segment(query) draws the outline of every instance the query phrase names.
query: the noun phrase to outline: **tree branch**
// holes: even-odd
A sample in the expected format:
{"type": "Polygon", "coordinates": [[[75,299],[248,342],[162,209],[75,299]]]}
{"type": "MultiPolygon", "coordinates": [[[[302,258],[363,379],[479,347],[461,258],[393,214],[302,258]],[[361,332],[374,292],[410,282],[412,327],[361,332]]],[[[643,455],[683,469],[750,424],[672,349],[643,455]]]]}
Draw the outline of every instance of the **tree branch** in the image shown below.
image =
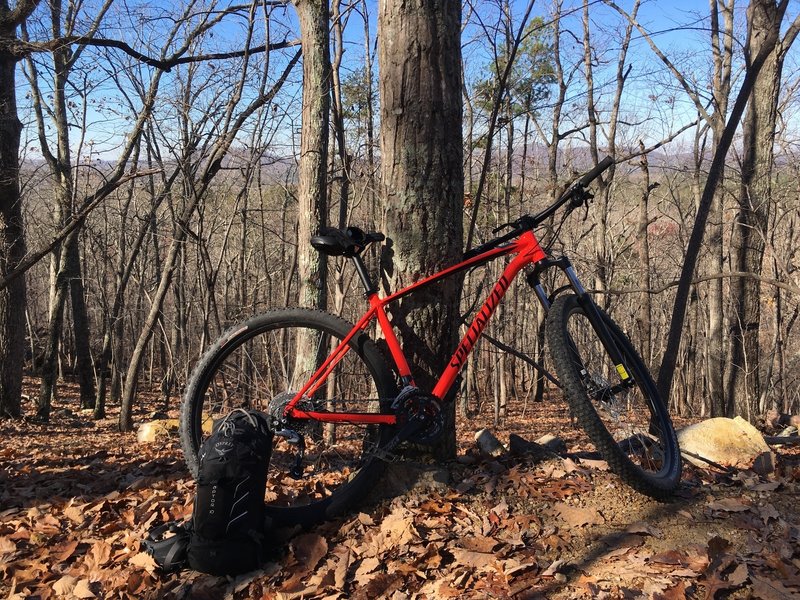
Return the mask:
{"type": "MultiPolygon", "coordinates": [[[[749,279],[774,286],[795,295],[800,296],[800,287],[750,272],[734,271],[707,275],[693,279],[690,284],[692,286],[712,280],[731,278],[740,278],[749,279]]],[[[670,289],[678,286],[680,280],[675,280],[656,288],[634,288],[603,290],[588,290],[589,293],[598,294],[620,295],[646,293],[652,295],[660,294],[670,289]]]]}
{"type": "Polygon", "coordinates": [[[698,111],[706,121],[710,122],[711,118],[702,103],[696,90],[691,87],[685,77],[655,43],[650,35],[638,21],[631,15],[627,13],[614,2],[610,0],[604,0],[606,4],[615,10],[622,16],[627,19],[632,23],[647,42],[652,50],[676,78],[684,90],[695,105],[698,111]]]}
{"type": "Polygon", "coordinates": [[[0,22],[5,26],[18,26],[28,18],[35,9],[39,2],[39,0],[19,0],[11,11],[7,12],[4,17],[0,18],[0,22]]]}
{"type": "Polygon", "coordinates": [[[52,51],[60,46],[78,44],[85,46],[92,46],[114,48],[122,51],[140,62],[165,71],[170,71],[173,67],[183,64],[244,57],[250,55],[293,47],[300,44],[300,40],[287,40],[267,45],[262,45],[238,51],[159,59],[142,54],[123,41],[111,39],[82,36],[68,36],[45,42],[37,43],[30,42],[19,44],[17,54],[21,56],[34,52],[52,51]]]}
{"type": "Polygon", "coordinates": [[[78,212],[74,214],[72,218],[56,235],[47,246],[33,253],[29,254],[4,278],[0,280],[0,290],[4,289],[14,280],[23,274],[61,243],[71,232],[82,225],[89,214],[102,203],[104,199],[126,182],[139,177],[148,176],[161,171],[159,170],[136,171],[107,183],[93,194],[85,198],[83,208],[78,212]]]}

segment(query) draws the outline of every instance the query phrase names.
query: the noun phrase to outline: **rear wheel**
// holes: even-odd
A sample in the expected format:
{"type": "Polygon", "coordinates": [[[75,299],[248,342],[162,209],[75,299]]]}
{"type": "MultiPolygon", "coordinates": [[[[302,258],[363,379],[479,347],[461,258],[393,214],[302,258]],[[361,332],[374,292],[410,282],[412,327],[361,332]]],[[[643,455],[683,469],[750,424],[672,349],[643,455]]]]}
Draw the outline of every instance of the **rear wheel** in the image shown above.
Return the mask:
{"type": "MultiPolygon", "coordinates": [[[[196,477],[198,466],[198,452],[203,439],[209,435],[213,423],[235,408],[246,407],[277,416],[340,341],[351,331],[352,325],[330,314],[304,309],[287,309],[269,312],[229,329],[203,356],[192,373],[181,410],[181,441],[187,465],[196,477]]],[[[302,476],[296,479],[291,472],[297,464],[298,446],[275,434],[267,481],[266,514],[283,523],[308,525],[337,515],[366,493],[382,470],[382,461],[376,458],[375,451],[391,439],[392,428],[387,426],[340,423],[332,424],[297,420],[288,427],[302,435],[305,443],[305,459],[301,462],[302,476]]],[[[374,343],[362,331],[351,340],[349,350],[333,370],[314,397],[303,399],[300,407],[308,410],[387,413],[392,400],[397,394],[395,380],[374,343]]]]}
{"type": "Polygon", "coordinates": [[[609,356],[574,294],[559,296],[553,303],[547,316],[546,331],[555,370],[561,382],[565,396],[579,423],[614,472],[630,485],[642,493],[658,498],[666,497],[677,487],[681,472],[681,459],[674,428],[667,410],[646,367],[626,336],[611,318],[600,309],[599,313],[623,358],[623,366],[633,381],[624,384],[616,366],[609,356]]]}

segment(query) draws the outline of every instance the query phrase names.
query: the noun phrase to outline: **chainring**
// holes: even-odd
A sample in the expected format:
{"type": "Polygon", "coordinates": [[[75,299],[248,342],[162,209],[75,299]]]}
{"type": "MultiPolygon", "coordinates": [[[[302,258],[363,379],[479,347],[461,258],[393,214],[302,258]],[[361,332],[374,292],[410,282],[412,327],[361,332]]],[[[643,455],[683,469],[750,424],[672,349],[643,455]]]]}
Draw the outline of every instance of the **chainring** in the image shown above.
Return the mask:
{"type": "Polygon", "coordinates": [[[408,387],[403,389],[394,402],[392,407],[396,410],[398,426],[402,427],[412,419],[421,420],[424,424],[422,429],[415,433],[409,441],[429,445],[439,440],[444,430],[444,416],[438,398],[415,388],[408,387]]]}

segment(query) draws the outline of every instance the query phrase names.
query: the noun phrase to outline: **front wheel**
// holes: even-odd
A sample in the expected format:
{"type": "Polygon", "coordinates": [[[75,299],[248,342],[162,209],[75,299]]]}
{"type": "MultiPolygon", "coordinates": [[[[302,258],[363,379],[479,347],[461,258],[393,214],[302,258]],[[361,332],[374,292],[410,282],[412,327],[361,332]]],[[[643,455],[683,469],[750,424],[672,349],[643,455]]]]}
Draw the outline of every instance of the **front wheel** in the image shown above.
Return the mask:
{"type": "Polygon", "coordinates": [[[579,423],[614,472],[635,489],[654,498],[666,498],[677,487],[681,473],[681,459],[674,428],[667,410],[646,367],[626,336],[613,320],[599,308],[599,313],[622,356],[624,368],[633,380],[624,381],[574,294],[559,296],[553,303],[547,316],[546,331],[552,359],[566,398],[579,423]]]}
{"type": "MultiPolygon", "coordinates": [[[[198,452],[204,438],[208,436],[214,423],[235,408],[251,408],[274,416],[283,416],[283,409],[332,351],[351,331],[352,325],[339,318],[322,312],[305,309],[287,309],[268,312],[231,328],[201,358],[190,377],[180,415],[181,442],[187,464],[196,477],[198,469],[198,452]]],[[[309,525],[336,516],[368,492],[383,467],[376,452],[391,439],[392,428],[388,426],[344,423],[329,424],[298,420],[287,425],[303,437],[306,456],[298,466],[298,445],[285,436],[275,434],[268,474],[265,507],[267,514],[281,523],[309,525]]],[[[350,339],[348,351],[334,367],[313,397],[302,399],[298,408],[326,412],[389,412],[391,401],[397,394],[395,380],[380,351],[363,331],[350,339]]]]}

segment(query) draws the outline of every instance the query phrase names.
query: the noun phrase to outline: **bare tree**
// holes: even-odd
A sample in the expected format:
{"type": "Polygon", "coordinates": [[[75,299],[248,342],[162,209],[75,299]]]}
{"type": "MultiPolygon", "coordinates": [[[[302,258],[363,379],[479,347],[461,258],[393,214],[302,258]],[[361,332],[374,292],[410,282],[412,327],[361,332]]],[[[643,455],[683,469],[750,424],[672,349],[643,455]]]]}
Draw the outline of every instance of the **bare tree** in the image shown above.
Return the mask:
{"type": "MultiPolygon", "coordinates": [[[[690,288],[711,206],[716,190],[721,178],[727,154],[758,74],[778,40],[778,30],[770,30],[766,32],[763,44],[755,55],[750,54],[745,76],[714,154],[686,251],[686,258],[682,269],[676,294],[668,336],[657,384],[660,394],[665,398],[669,396],[672,384],[689,295],[690,288]]],[[[788,0],[782,0],[777,8],[776,17],[781,21],[788,5],[788,0]]]]}
{"type": "MultiPolygon", "coordinates": [[[[75,163],[70,136],[71,112],[67,106],[81,104],[85,113],[86,98],[74,103],[68,92],[72,87],[73,73],[87,45],[59,45],[52,50],[52,80],[51,87],[52,105],[47,106],[40,88],[39,70],[33,55],[28,55],[28,77],[33,95],[41,149],[55,183],[55,206],[56,224],[58,228],[65,226],[71,219],[75,210],[77,197],[75,174],[81,165],[75,163]],[[55,132],[55,149],[51,148],[46,131],[45,112],[49,115],[55,132]]],[[[51,300],[49,329],[42,366],[42,378],[37,411],[39,419],[48,420],[57,374],[57,362],[67,295],[70,295],[76,348],[76,365],[80,390],[80,401],[83,408],[93,407],[95,399],[94,377],[89,346],[90,337],[79,250],[79,236],[82,230],[78,227],[68,234],[64,241],[55,248],[53,254],[50,296],[51,300]]],[[[54,0],[48,4],[52,35],[56,38],[62,37],[63,30],[76,31],[77,21],[85,16],[79,11],[65,10],[62,1],[54,0]]],[[[110,0],[105,1],[88,27],[88,35],[93,36],[111,5],[110,0]]]]}
{"type": "MultiPolygon", "coordinates": [[[[777,38],[755,80],[743,125],[742,179],[731,243],[733,270],[760,276],[762,272],[764,251],[768,237],[768,223],[773,201],[773,192],[775,135],[784,60],[800,29],[800,16],[795,18],[781,38],[782,13],[780,6],[771,0],[752,0],[748,9],[749,24],[747,48],[750,55],[758,55],[764,46],[771,43],[773,36],[777,38]]],[[[758,402],[761,397],[760,367],[761,297],[761,283],[759,279],[735,278],[731,285],[733,308],[728,320],[728,328],[731,333],[729,348],[730,363],[726,376],[726,394],[734,407],[734,412],[752,419],[763,411],[758,402]]]]}
{"type": "Polygon", "coordinates": [[[327,302],[327,263],[325,255],[316,251],[310,244],[311,235],[326,225],[328,208],[327,195],[327,161],[330,109],[331,72],[329,38],[329,17],[328,2],[318,2],[314,0],[294,0],[300,23],[303,52],[303,101],[302,124],[298,186],[298,266],[300,305],[325,309],[327,302]]]}
{"type": "MultiPolygon", "coordinates": [[[[215,177],[219,173],[235,139],[248,119],[264,106],[270,103],[287,78],[300,56],[298,51],[289,62],[276,82],[267,90],[265,76],[259,79],[260,84],[255,95],[243,107],[239,104],[245,99],[243,92],[251,75],[249,54],[244,57],[233,86],[232,95],[218,115],[214,112],[216,134],[207,154],[193,155],[194,148],[190,145],[184,148],[189,155],[182,165],[184,181],[190,192],[176,219],[176,230],[167,252],[149,310],[130,359],[125,379],[119,423],[122,431],[129,431],[133,425],[133,409],[139,372],[144,359],[146,349],[160,316],[164,300],[171,286],[189,228],[189,223],[215,177]]],[[[251,9],[246,47],[248,47],[255,23],[254,14],[251,9]]],[[[187,48],[193,44],[195,35],[190,35],[184,43],[187,48]]]]}

